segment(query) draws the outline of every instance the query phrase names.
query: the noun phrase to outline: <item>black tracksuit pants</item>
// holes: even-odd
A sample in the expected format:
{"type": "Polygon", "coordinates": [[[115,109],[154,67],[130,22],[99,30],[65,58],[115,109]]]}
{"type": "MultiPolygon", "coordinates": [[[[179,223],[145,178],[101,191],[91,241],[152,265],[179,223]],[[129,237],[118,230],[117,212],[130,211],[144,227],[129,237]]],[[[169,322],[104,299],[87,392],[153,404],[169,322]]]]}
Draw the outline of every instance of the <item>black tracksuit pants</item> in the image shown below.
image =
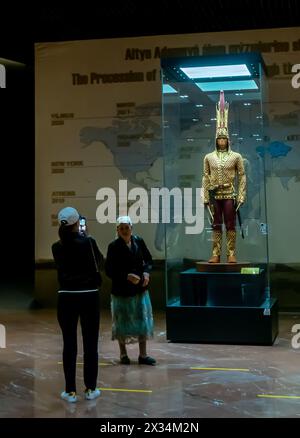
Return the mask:
{"type": "Polygon", "coordinates": [[[61,328],[63,337],[63,365],[66,383],[65,392],[76,392],[76,370],[77,348],[77,331],[78,321],[80,317],[83,342],[84,362],[84,381],[86,388],[94,390],[96,387],[98,371],[98,344],[100,315],[99,300],[99,292],[62,292],[58,294],[57,316],[59,324],[61,328]]]}

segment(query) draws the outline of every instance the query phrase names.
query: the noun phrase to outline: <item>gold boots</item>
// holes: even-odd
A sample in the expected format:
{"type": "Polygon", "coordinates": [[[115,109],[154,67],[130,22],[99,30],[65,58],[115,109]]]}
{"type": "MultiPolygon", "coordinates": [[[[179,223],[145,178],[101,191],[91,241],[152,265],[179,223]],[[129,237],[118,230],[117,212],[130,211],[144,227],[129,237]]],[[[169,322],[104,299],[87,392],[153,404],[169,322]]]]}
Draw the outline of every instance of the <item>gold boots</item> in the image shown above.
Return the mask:
{"type": "MultiPolygon", "coordinates": [[[[230,263],[235,263],[237,262],[235,253],[236,243],[236,231],[234,230],[228,230],[230,231],[226,231],[227,245],[227,262],[230,263]]],[[[222,231],[215,231],[214,229],[213,234],[213,247],[212,256],[209,260],[208,263],[220,263],[220,259],[222,242],[222,231]]]]}
{"type": "Polygon", "coordinates": [[[222,242],[222,231],[219,231],[213,230],[213,247],[212,256],[209,260],[208,263],[220,263],[221,248],[222,242]]]}
{"type": "Polygon", "coordinates": [[[227,243],[227,262],[230,263],[236,263],[235,249],[236,245],[236,231],[234,230],[228,230],[230,231],[226,231],[227,243]]]}

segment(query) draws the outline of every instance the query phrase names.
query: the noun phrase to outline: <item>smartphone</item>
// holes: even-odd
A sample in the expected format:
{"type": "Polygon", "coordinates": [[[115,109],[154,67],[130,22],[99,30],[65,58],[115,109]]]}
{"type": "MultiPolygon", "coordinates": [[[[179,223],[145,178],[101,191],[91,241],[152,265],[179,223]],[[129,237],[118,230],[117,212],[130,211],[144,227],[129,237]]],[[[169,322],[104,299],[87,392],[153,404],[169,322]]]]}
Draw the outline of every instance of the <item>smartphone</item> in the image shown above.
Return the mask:
{"type": "Polygon", "coordinates": [[[86,218],[84,217],[80,217],[79,222],[79,233],[82,234],[86,234],[86,218]]]}

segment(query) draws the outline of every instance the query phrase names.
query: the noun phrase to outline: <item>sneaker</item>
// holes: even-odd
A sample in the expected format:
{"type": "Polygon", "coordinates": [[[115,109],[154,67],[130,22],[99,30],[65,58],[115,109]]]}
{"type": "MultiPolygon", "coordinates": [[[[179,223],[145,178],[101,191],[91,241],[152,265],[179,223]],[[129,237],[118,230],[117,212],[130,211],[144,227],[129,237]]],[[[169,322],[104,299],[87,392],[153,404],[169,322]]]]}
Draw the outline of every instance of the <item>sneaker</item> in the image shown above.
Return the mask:
{"type": "Polygon", "coordinates": [[[68,403],[73,403],[77,402],[77,399],[76,392],[70,392],[68,393],[64,391],[61,394],[61,398],[64,400],[70,402],[68,403]]]}
{"type": "Polygon", "coordinates": [[[124,357],[123,355],[120,359],[120,363],[123,364],[128,365],[130,364],[130,360],[128,356],[126,354],[124,357]]]}
{"type": "Polygon", "coordinates": [[[145,357],[143,357],[139,356],[138,359],[138,363],[141,364],[150,365],[154,365],[156,364],[156,360],[153,358],[149,356],[145,357]]]}
{"type": "Polygon", "coordinates": [[[86,400],[91,400],[95,399],[100,396],[101,392],[100,390],[96,388],[95,390],[87,389],[85,391],[85,396],[86,400]]]}

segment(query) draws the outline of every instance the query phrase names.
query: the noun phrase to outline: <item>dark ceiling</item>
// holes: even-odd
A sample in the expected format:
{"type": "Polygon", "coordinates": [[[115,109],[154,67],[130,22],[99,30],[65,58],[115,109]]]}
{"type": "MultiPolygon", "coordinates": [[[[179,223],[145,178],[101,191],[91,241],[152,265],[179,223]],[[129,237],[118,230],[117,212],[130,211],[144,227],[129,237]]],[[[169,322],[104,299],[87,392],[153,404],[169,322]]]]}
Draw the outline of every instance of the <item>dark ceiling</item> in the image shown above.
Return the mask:
{"type": "Polygon", "coordinates": [[[6,57],[25,62],[31,62],[33,54],[33,42],[38,41],[47,41],[104,38],[166,34],[210,32],[251,29],[300,26],[300,0],[243,0],[236,4],[228,0],[209,0],[186,1],[182,0],[164,1],[123,1],[119,3],[113,1],[100,2],[96,5],[86,2],[77,4],[75,1],[69,6],[57,2],[50,6],[42,5],[28,6],[28,2],[19,6],[12,2],[1,6],[0,41],[0,57],[6,57]]]}
{"type": "MultiPolygon", "coordinates": [[[[27,1],[20,4],[11,0],[2,0],[0,8],[0,57],[27,63],[29,73],[12,81],[12,86],[7,86],[7,93],[1,94],[0,116],[1,124],[1,157],[5,168],[9,168],[10,163],[13,167],[13,172],[1,172],[0,183],[2,190],[2,203],[10,213],[9,222],[9,230],[20,230],[20,211],[26,214],[26,232],[22,234],[22,243],[18,248],[18,278],[22,278],[21,270],[33,276],[34,244],[34,151],[35,134],[34,127],[34,82],[32,73],[34,62],[34,42],[72,40],[168,34],[193,33],[283,27],[300,26],[300,0],[241,0],[237,5],[228,0],[204,0],[190,1],[186,0],[158,1],[153,0],[123,1],[119,4],[115,1],[98,1],[98,7],[87,1],[74,1],[68,7],[62,2],[52,2],[52,6],[47,6],[42,2],[32,5],[27,1]]],[[[11,233],[2,233],[1,242],[2,250],[5,254],[2,264],[2,278],[6,274],[10,281],[16,277],[15,248],[11,243],[11,233]]]]}

